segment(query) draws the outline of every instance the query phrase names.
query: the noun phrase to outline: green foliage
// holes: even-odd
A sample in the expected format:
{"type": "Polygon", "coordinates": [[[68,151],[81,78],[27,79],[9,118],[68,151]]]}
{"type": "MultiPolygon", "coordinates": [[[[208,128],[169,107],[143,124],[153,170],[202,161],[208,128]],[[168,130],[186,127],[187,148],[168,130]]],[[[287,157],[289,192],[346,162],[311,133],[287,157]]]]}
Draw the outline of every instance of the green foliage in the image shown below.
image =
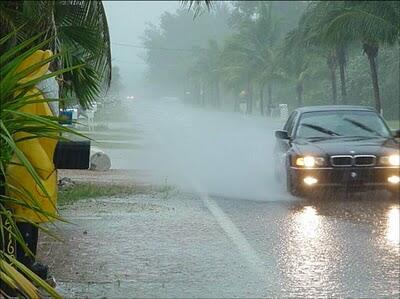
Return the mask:
{"type": "MultiPolygon", "coordinates": [[[[0,194],[0,237],[3,241],[6,230],[29,254],[30,252],[26,246],[20,233],[15,224],[15,217],[7,208],[10,204],[19,205],[32,210],[41,215],[54,218],[54,215],[50,215],[38,207],[36,198],[25,189],[21,189],[4,181],[6,169],[10,162],[12,155],[16,155],[21,166],[25,167],[43,193],[48,194],[38,175],[38,169],[33,166],[25,155],[18,147],[18,143],[26,138],[33,139],[40,137],[59,138],[60,132],[76,133],[71,130],[58,124],[58,119],[54,117],[46,117],[18,111],[19,109],[28,104],[54,101],[59,99],[36,100],[37,94],[30,95],[26,92],[43,80],[75,69],[79,66],[62,69],[27,82],[20,82],[20,79],[60,57],[56,55],[46,60],[40,62],[20,72],[16,72],[17,68],[25,58],[29,57],[36,51],[47,45],[51,40],[40,41],[43,35],[39,34],[0,54],[0,148],[0,189],[7,188],[29,200],[29,202],[0,194]],[[24,139],[15,139],[15,135],[22,132],[30,134],[24,139]],[[12,226],[5,226],[6,221],[12,226]]],[[[0,248],[0,268],[1,282],[6,284],[15,289],[21,294],[30,298],[38,297],[38,287],[43,288],[50,296],[59,297],[57,293],[49,286],[24,266],[16,261],[14,257],[8,255],[0,248]],[[21,274],[22,272],[28,279],[24,278],[21,274]]],[[[0,39],[0,47],[11,40],[15,33],[11,33],[0,39]]],[[[30,222],[29,220],[19,216],[18,220],[30,222]]],[[[41,230],[48,231],[40,226],[41,230]]]]}
{"type": "Polygon", "coordinates": [[[59,196],[59,204],[62,205],[70,204],[76,201],[84,199],[103,197],[124,196],[135,194],[138,192],[137,188],[133,186],[126,186],[107,184],[78,183],[77,184],[60,191],[59,196]]]}
{"type": "Polygon", "coordinates": [[[217,96],[231,108],[237,107],[240,94],[244,94],[241,100],[247,100],[249,105],[260,108],[254,111],[263,112],[264,93],[268,93],[269,104],[286,103],[292,108],[303,105],[320,105],[336,103],[380,106],[381,101],[386,118],[398,118],[399,112],[399,61],[398,48],[400,21],[400,1],[315,1],[311,2],[265,1],[236,1],[223,8],[223,15],[217,6],[211,9],[210,15],[203,15],[193,21],[179,12],[162,16],[160,27],[152,26],[145,33],[146,61],[149,66],[148,79],[162,88],[175,86],[168,91],[179,96],[185,90],[190,90],[191,97],[184,99],[200,105],[214,105],[217,96]],[[211,19],[218,14],[222,25],[211,19]],[[224,27],[224,35],[214,33],[224,27]],[[177,48],[186,49],[190,51],[171,51],[177,48]],[[221,90],[216,92],[217,86],[221,85],[221,90]],[[188,38],[183,31],[191,33],[188,38]],[[202,22],[207,19],[208,25],[202,22]],[[170,62],[170,68],[165,67],[170,62]]]}
{"type": "Polygon", "coordinates": [[[326,41],[336,42],[344,39],[353,41],[354,40],[360,41],[364,43],[381,44],[394,44],[397,40],[399,36],[400,24],[400,5],[398,1],[367,1],[363,2],[357,1],[345,1],[337,10],[334,18],[324,23],[326,32],[324,37],[326,41]]]}
{"type": "Polygon", "coordinates": [[[2,36],[16,28],[20,28],[4,47],[9,48],[14,46],[16,42],[25,40],[40,33],[45,33],[41,36],[41,40],[52,39],[47,47],[55,53],[63,53],[52,64],[53,69],[67,68],[77,65],[81,65],[80,69],[72,69],[64,73],[60,77],[62,83],[61,88],[62,96],[75,96],[85,108],[97,97],[101,90],[108,87],[111,77],[111,63],[110,40],[107,21],[102,1],[78,1],[74,0],[62,1],[39,1],[0,1],[0,29],[2,36]]]}
{"type": "Polygon", "coordinates": [[[229,35],[231,31],[228,25],[229,12],[227,5],[223,2],[215,2],[209,14],[207,13],[199,15],[193,20],[193,14],[184,9],[179,9],[174,13],[164,13],[161,17],[159,26],[149,24],[146,29],[142,39],[144,45],[147,49],[144,57],[145,61],[148,66],[147,73],[147,81],[158,87],[153,91],[156,96],[175,95],[181,95],[183,92],[182,87],[188,85],[187,78],[187,74],[194,66],[197,60],[208,47],[210,40],[223,40],[229,35]]]}
{"type": "Polygon", "coordinates": [[[212,0],[181,0],[181,2],[185,7],[186,5],[189,9],[193,9],[194,13],[194,17],[195,17],[202,13],[207,9],[209,10],[212,6],[213,4],[212,0]]]}

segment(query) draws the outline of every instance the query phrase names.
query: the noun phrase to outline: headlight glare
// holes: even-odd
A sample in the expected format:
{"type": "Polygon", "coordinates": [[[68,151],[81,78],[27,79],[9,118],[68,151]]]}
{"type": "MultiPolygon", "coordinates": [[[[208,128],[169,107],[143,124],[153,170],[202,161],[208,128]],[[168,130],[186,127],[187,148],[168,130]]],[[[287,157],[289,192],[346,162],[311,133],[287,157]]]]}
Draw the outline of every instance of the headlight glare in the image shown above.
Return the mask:
{"type": "Polygon", "coordinates": [[[398,155],[390,155],[389,158],[389,163],[394,166],[399,166],[400,164],[400,156],[398,155]]]}
{"type": "Polygon", "coordinates": [[[380,158],[380,163],[384,165],[397,166],[399,166],[400,164],[400,156],[396,154],[395,154],[388,156],[384,156],[380,158]]]}
{"type": "Polygon", "coordinates": [[[302,157],[298,157],[295,162],[296,166],[311,168],[317,166],[323,166],[324,164],[324,158],[320,157],[306,156],[302,157]]]}

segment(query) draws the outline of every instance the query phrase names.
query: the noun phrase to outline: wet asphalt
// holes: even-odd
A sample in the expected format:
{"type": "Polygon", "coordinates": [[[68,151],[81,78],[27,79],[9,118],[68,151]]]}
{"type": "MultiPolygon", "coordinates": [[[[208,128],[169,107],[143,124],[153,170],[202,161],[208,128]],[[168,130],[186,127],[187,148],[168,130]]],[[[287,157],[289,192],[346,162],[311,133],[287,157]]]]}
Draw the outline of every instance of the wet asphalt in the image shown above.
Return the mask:
{"type": "Polygon", "coordinates": [[[385,192],[319,194],[307,199],[296,198],[287,194],[282,186],[273,178],[272,163],[273,130],[282,125],[279,121],[236,114],[189,108],[180,103],[162,103],[154,101],[139,101],[132,104],[131,119],[110,124],[117,132],[134,128],[140,133],[140,138],[131,141],[142,146],[129,149],[109,149],[114,168],[133,169],[136,176],[141,171],[152,174],[145,178],[154,185],[174,185],[174,189],[134,195],[126,198],[103,198],[82,201],[62,208],[61,214],[74,225],[58,223],[58,233],[66,242],[61,243],[42,237],[40,258],[48,263],[58,283],[58,289],[67,297],[81,298],[186,297],[206,298],[235,297],[325,297],[400,298],[399,201],[385,192]]]}

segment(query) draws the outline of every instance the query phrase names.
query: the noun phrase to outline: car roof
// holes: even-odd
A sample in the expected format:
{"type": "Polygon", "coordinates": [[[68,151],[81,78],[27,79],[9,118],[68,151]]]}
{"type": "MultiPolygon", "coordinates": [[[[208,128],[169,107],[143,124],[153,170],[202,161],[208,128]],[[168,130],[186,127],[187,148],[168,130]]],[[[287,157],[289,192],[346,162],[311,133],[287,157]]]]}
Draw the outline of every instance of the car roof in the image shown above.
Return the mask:
{"type": "Polygon", "coordinates": [[[297,111],[301,113],[308,112],[329,111],[340,111],[344,110],[371,111],[376,112],[376,110],[372,107],[366,106],[346,105],[326,105],[322,106],[307,106],[295,109],[295,111],[297,111]]]}

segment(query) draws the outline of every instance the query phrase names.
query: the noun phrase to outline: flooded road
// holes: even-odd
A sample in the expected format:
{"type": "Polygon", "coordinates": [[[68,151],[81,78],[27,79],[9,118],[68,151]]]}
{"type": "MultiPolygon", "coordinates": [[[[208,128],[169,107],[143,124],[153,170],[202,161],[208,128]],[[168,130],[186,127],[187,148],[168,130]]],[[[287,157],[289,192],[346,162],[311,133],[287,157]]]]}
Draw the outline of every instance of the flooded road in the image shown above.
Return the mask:
{"type": "Polygon", "coordinates": [[[65,240],[64,245],[43,238],[41,258],[50,263],[51,270],[58,282],[60,291],[67,297],[83,298],[182,297],[316,297],[324,296],[377,298],[382,297],[398,298],[400,294],[399,277],[399,203],[384,192],[336,195],[310,199],[298,199],[287,194],[273,178],[272,163],[273,130],[280,126],[280,122],[231,113],[213,112],[184,107],[181,103],[166,103],[138,101],[132,104],[132,119],[110,125],[116,132],[135,128],[139,137],[131,142],[137,146],[121,149],[109,149],[114,168],[130,169],[137,174],[141,170],[149,174],[146,178],[150,183],[158,185],[175,185],[176,189],[139,194],[124,198],[104,198],[78,202],[62,209],[62,215],[75,224],[59,224],[59,233],[65,240]]]}

